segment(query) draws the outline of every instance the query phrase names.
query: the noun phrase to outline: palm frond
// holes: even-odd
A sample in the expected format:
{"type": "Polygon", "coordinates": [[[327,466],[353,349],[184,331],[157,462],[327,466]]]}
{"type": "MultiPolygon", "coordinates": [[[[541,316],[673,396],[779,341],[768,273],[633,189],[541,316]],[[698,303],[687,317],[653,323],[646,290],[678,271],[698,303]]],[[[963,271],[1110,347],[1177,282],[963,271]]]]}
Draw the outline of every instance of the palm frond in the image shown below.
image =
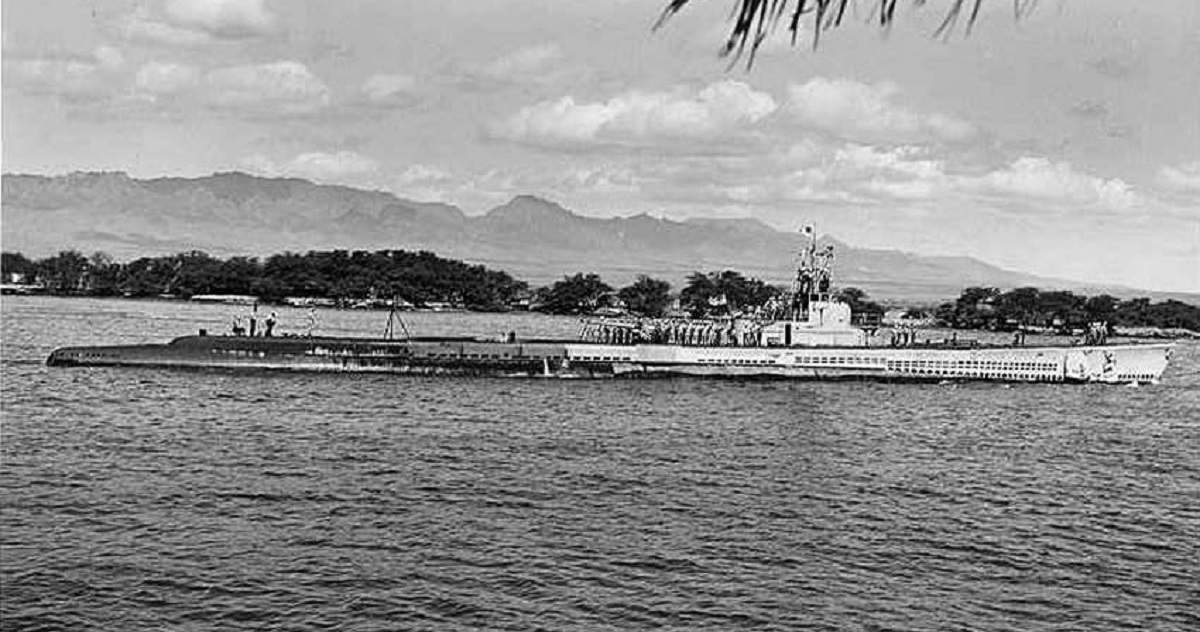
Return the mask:
{"type": "MultiPolygon", "coordinates": [[[[791,35],[791,44],[795,46],[801,32],[807,28],[802,20],[803,16],[812,15],[811,28],[814,49],[818,46],[822,33],[842,25],[848,5],[857,4],[855,0],[734,0],[730,16],[731,26],[730,33],[720,50],[721,56],[731,57],[731,66],[745,55],[747,68],[752,66],[760,45],[775,32],[782,18],[790,13],[786,28],[791,35]]],[[[949,0],[950,4],[944,18],[934,33],[935,37],[948,37],[965,18],[965,30],[968,35],[978,19],[983,0],[949,0]]],[[[877,4],[880,28],[888,28],[895,22],[897,6],[901,0],[873,0],[877,4]]],[[[656,31],[674,16],[695,0],[670,0],[653,27],[656,31]]],[[[1036,7],[1038,0],[1012,0],[1015,15],[1018,19],[1029,13],[1036,7]]],[[[915,7],[927,5],[927,0],[909,0],[915,7]]]]}

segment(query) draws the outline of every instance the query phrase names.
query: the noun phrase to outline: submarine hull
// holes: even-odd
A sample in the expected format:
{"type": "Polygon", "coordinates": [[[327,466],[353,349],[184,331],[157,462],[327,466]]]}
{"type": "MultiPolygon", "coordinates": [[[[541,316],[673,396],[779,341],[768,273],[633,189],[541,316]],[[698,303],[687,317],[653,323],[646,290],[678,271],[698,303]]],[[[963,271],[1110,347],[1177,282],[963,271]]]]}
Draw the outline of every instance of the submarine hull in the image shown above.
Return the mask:
{"type": "Polygon", "coordinates": [[[732,347],[637,344],[620,345],[548,340],[500,342],[460,338],[432,338],[401,340],[375,340],[344,338],[253,338],[233,336],[187,336],[162,344],[62,348],[53,352],[46,362],[52,366],[131,366],[210,369],[239,369],[452,375],[587,377],[649,377],[660,376],[757,377],[791,379],[879,379],[917,381],[970,380],[1025,382],[1087,382],[1130,383],[1157,382],[1168,364],[1172,344],[1140,344],[1095,346],[987,347],[732,347]]]}

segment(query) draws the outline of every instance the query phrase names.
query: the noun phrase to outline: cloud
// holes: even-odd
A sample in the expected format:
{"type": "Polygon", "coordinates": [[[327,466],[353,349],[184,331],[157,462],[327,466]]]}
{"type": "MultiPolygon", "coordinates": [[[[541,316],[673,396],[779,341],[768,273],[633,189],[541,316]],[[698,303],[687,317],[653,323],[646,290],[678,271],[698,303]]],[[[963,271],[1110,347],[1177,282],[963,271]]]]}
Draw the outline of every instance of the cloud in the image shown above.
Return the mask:
{"type": "Polygon", "coordinates": [[[522,48],[501,57],[481,67],[479,71],[481,75],[492,78],[506,80],[515,80],[544,69],[546,66],[562,57],[561,49],[555,44],[547,44],[522,48]]]}
{"type": "Polygon", "coordinates": [[[6,83],[12,82],[24,90],[36,93],[82,94],[97,90],[102,87],[98,74],[98,67],[95,63],[80,60],[39,58],[33,59],[5,60],[6,83]]]}
{"type": "Polygon", "coordinates": [[[927,180],[912,180],[894,181],[881,178],[871,180],[864,185],[865,190],[899,200],[925,200],[933,198],[938,191],[937,185],[927,180]]]}
{"type": "Polygon", "coordinates": [[[227,67],[211,71],[204,77],[204,88],[209,102],[220,107],[265,114],[304,114],[316,112],[327,106],[330,100],[329,91],[325,84],[304,65],[294,61],[281,61],[267,64],[227,67]]]}
{"type": "Polygon", "coordinates": [[[686,174],[655,167],[654,172],[660,175],[658,192],[691,200],[697,195],[713,195],[719,200],[742,204],[791,205],[797,202],[817,202],[864,205],[897,200],[926,200],[949,191],[954,182],[946,172],[943,161],[931,158],[923,147],[910,146],[882,149],[858,144],[824,145],[806,139],[760,158],[750,157],[741,160],[699,157],[686,165],[686,174]]]}
{"type": "Polygon", "coordinates": [[[99,46],[91,56],[71,56],[23,58],[6,55],[4,61],[5,84],[14,86],[29,93],[54,95],[76,100],[102,97],[112,92],[114,87],[113,75],[124,65],[124,57],[118,49],[108,46],[99,46]]]}
{"type": "Polygon", "coordinates": [[[604,166],[593,168],[574,168],[564,174],[559,180],[561,188],[589,194],[603,195],[608,194],[638,194],[642,189],[642,179],[632,170],[625,167],[604,166]]]}
{"type": "Polygon", "coordinates": [[[396,188],[397,193],[409,198],[452,202],[464,208],[485,208],[507,201],[516,195],[533,193],[569,205],[594,210],[605,208],[615,212],[627,212],[631,201],[644,204],[646,199],[639,195],[643,179],[633,168],[620,165],[565,165],[555,168],[532,168],[510,165],[461,176],[452,175],[437,167],[413,164],[398,181],[396,188]]]}
{"type": "Polygon", "coordinates": [[[887,150],[881,150],[866,146],[850,144],[837,150],[832,167],[833,177],[847,189],[862,194],[896,199],[915,200],[929,199],[944,191],[950,183],[946,174],[944,162],[926,157],[924,149],[912,146],[903,146],[887,150]]]}
{"type": "Polygon", "coordinates": [[[375,161],[360,154],[348,151],[340,151],[332,154],[319,152],[312,152],[300,154],[289,162],[287,167],[290,172],[316,179],[335,179],[374,172],[378,166],[375,161]]]}
{"type": "Polygon", "coordinates": [[[1099,74],[1114,80],[1123,80],[1128,78],[1136,72],[1135,67],[1135,59],[1128,55],[1110,55],[1091,60],[1087,64],[1099,74]]]}
{"type": "Polygon", "coordinates": [[[525,107],[506,119],[492,126],[492,134],[499,138],[533,144],[550,146],[625,143],[668,138],[714,138],[737,128],[755,124],[776,111],[778,105],[769,94],[755,91],[745,83],[727,80],[712,84],[698,91],[683,88],[662,92],[629,91],[603,102],[577,102],[571,95],[525,107]]]}
{"type": "MultiPolygon", "coordinates": [[[[731,200],[742,202],[772,202],[818,201],[862,204],[894,200],[926,200],[951,189],[953,182],[946,172],[943,161],[930,158],[924,148],[911,146],[883,149],[851,143],[836,147],[802,143],[775,157],[775,168],[756,173],[732,188],[731,200]]],[[[710,179],[718,183],[723,176],[715,174],[710,179]]]]}
{"type": "Polygon", "coordinates": [[[807,140],[767,156],[765,161],[752,158],[744,161],[701,159],[703,163],[698,175],[679,182],[676,175],[671,178],[684,196],[695,195],[696,190],[729,202],[744,204],[789,205],[799,202],[816,202],[863,205],[900,200],[914,201],[930,199],[951,189],[954,181],[946,174],[944,162],[928,157],[926,148],[907,146],[885,149],[851,143],[840,145],[821,145],[807,140]]]}
{"type": "Polygon", "coordinates": [[[633,169],[622,166],[601,165],[566,167],[556,170],[515,173],[492,170],[468,184],[478,191],[485,191],[500,197],[533,191],[559,198],[587,196],[592,201],[600,196],[633,195],[640,193],[643,180],[633,169]]]}
{"type": "Polygon", "coordinates": [[[189,66],[171,63],[157,62],[148,62],[139,69],[135,78],[135,85],[139,91],[153,95],[176,94],[195,87],[199,81],[199,72],[194,68],[189,66]]]}
{"type": "Polygon", "coordinates": [[[121,36],[130,41],[170,46],[198,46],[211,42],[215,39],[208,33],[172,25],[152,18],[143,10],[137,10],[132,14],[122,19],[117,23],[116,27],[121,36]]]}
{"type": "Polygon", "coordinates": [[[174,26],[210,35],[217,38],[239,38],[259,36],[269,34],[273,29],[275,18],[266,8],[263,0],[167,0],[164,6],[164,10],[167,20],[174,26]]]}
{"type": "Polygon", "coordinates": [[[884,150],[862,145],[848,144],[836,150],[834,157],[835,164],[847,166],[859,172],[887,173],[925,179],[941,178],[944,174],[944,167],[942,161],[923,158],[926,150],[915,146],[905,146],[884,150]]]}
{"type": "Polygon", "coordinates": [[[94,58],[76,57],[25,59],[4,58],[5,87],[14,86],[26,92],[60,97],[76,105],[88,104],[91,114],[107,116],[121,115],[120,108],[154,104],[162,97],[173,96],[173,107],[204,105],[242,114],[257,116],[280,116],[314,114],[330,104],[330,92],[327,86],[303,64],[293,61],[216,68],[204,73],[189,64],[149,60],[129,76],[124,75],[124,59],[117,50],[103,47],[95,52],[94,58]]]}
{"type": "Polygon", "coordinates": [[[478,64],[469,64],[452,67],[447,76],[452,84],[465,89],[482,91],[495,90],[516,84],[541,83],[549,83],[566,75],[562,69],[557,67],[563,56],[560,47],[556,44],[543,44],[524,47],[505,54],[486,63],[478,64]]]}
{"type": "Polygon", "coordinates": [[[1125,210],[1138,206],[1141,200],[1128,184],[1119,178],[1105,179],[1076,171],[1068,162],[1053,162],[1043,157],[1026,157],[1016,159],[1003,169],[996,170],[979,177],[963,181],[969,187],[997,194],[1080,205],[1091,205],[1114,210],[1125,210]]]}
{"type": "Polygon", "coordinates": [[[93,55],[99,65],[104,68],[109,69],[120,69],[124,64],[124,57],[120,50],[114,47],[106,45],[103,45],[96,48],[93,55]]]}
{"type": "Polygon", "coordinates": [[[368,102],[377,105],[406,105],[414,102],[416,81],[413,77],[403,74],[375,74],[368,78],[362,85],[362,93],[368,102]]]}
{"type": "Polygon", "coordinates": [[[454,174],[438,166],[417,163],[410,165],[395,179],[392,188],[397,194],[410,199],[417,199],[429,201],[448,201],[455,192],[462,193],[461,185],[457,184],[454,174]]]}
{"type": "Polygon", "coordinates": [[[351,181],[358,177],[374,173],[378,168],[378,164],[373,159],[351,151],[340,151],[328,153],[318,151],[302,153],[282,163],[278,163],[260,155],[251,156],[242,160],[242,164],[251,170],[271,176],[289,176],[300,177],[319,182],[332,182],[351,181]]]}
{"type": "Polygon", "coordinates": [[[420,164],[414,164],[405,169],[397,179],[398,183],[404,186],[417,185],[446,182],[453,179],[453,175],[447,171],[439,167],[420,164]]]}
{"type": "Polygon", "coordinates": [[[267,8],[263,0],[165,0],[161,14],[156,15],[141,6],[115,24],[117,29],[126,39],[154,44],[173,46],[198,46],[221,40],[242,39],[266,36],[274,32],[277,19],[267,8]]]}
{"type": "Polygon", "coordinates": [[[1182,192],[1200,193],[1200,160],[1180,164],[1176,166],[1163,166],[1156,175],[1156,182],[1162,186],[1173,191],[1182,192]]]}
{"type": "Polygon", "coordinates": [[[870,141],[911,141],[928,140],[961,141],[971,138],[975,133],[973,126],[963,120],[940,113],[919,113],[894,103],[894,98],[900,91],[896,85],[886,82],[870,85],[847,79],[829,79],[817,77],[801,85],[794,85],[789,88],[787,109],[797,121],[846,139],[870,141]]]}
{"type": "Polygon", "coordinates": [[[1108,107],[1104,102],[1086,99],[1077,102],[1069,108],[1068,113],[1080,118],[1089,119],[1097,119],[1106,117],[1109,113],[1108,107]]]}
{"type": "Polygon", "coordinates": [[[641,189],[640,198],[710,208],[723,205],[758,206],[765,209],[793,207],[798,203],[821,203],[824,207],[888,208],[900,213],[929,208],[987,209],[998,214],[1063,216],[1066,211],[1078,217],[1120,214],[1139,218],[1150,210],[1161,215],[1167,212],[1119,179],[1106,179],[1078,170],[1066,162],[1054,162],[1044,157],[1026,156],[986,171],[956,162],[953,151],[916,145],[884,147],[853,143],[824,143],[807,139],[754,155],[722,156],[702,153],[665,162],[649,156],[624,163],[641,189]]]}

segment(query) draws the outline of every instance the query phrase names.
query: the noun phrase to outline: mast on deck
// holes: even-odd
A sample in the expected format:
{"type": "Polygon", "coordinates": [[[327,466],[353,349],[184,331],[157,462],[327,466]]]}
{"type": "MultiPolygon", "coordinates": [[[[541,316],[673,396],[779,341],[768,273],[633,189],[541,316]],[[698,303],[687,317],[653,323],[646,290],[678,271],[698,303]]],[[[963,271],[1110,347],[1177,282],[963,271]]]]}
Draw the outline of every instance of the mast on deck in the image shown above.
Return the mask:
{"type": "Polygon", "coordinates": [[[396,294],[390,302],[389,314],[384,336],[385,340],[391,340],[395,339],[397,326],[402,333],[405,340],[409,340],[411,335],[398,310],[400,302],[400,297],[396,294]]]}
{"type": "Polygon", "coordinates": [[[802,247],[797,257],[797,270],[790,291],[789,319],[795,321],[806,320],[812,304],[817,301],[829,301],[831,297],[831,270],[834,257],[834,248],[830,244],[818,250],[816,233],[813,225],[806,225],[800,232],[809,240],[802,247]]]}

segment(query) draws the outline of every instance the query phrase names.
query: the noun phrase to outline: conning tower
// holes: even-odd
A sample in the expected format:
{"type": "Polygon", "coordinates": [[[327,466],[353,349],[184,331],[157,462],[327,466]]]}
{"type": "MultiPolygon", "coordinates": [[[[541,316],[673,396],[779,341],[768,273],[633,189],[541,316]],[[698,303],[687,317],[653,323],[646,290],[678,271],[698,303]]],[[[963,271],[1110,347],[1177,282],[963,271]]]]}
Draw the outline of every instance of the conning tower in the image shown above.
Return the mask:
{"type": "Polygon", "coordinates": [[[768,346],[866,346],[866,333],[851,324],[852,314],[850,306],[836,299],[832,293],[832,266],[835,254],[833,246],[829,244],[819,249],[814,226],[806,225],[801,231],[806,240],[798,254],[796,274],[786,297],[784,318],[763,329],[763,343],[768,346]]]}

